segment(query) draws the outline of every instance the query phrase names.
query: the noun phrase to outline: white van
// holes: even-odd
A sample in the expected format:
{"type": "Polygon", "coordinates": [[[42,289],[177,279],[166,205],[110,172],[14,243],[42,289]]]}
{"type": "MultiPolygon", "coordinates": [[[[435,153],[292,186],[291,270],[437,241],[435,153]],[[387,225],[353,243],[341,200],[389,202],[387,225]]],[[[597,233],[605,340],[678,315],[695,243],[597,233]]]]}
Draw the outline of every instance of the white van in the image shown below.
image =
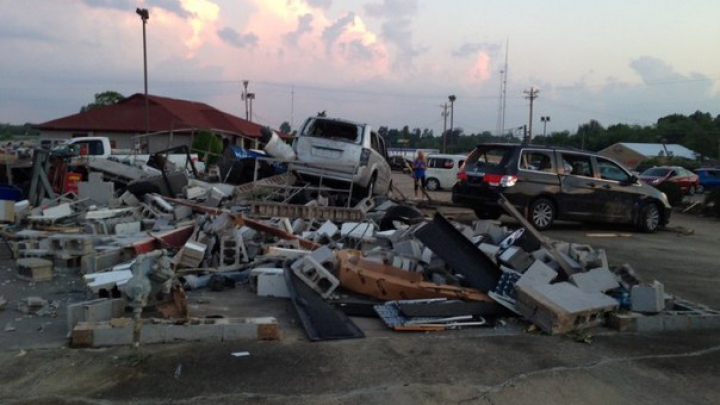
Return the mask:
{"type": "Polygon", "coordinates": [[[451,188],[455,183],[457,179],[457,175],[465,161],[466,155],[437,154],[427,155],[426,186],[428,190],[433,191],[451,188]]]}
{"type": "Polygon", "coordinates": [[[367,195],[386,195],[389,189],[391,178],[391,170],[387,158],[387,152],[384,138],[368,125],[351,121],[321,117],[311,117],[306,120],[293,144],[293,148],[297,157],[296,161],[292,162],[290,168],[299,174],[347,183],[352,183],[357,186],[367,195]]]}

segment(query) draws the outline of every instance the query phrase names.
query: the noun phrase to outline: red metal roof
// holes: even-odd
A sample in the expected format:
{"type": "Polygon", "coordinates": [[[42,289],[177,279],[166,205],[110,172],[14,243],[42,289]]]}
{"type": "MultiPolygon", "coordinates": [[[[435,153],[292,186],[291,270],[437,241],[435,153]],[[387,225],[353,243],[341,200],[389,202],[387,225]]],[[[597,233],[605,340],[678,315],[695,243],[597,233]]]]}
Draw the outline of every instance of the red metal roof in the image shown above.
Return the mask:
{"type": "MultiPolygon", "coordinates": [[[[225,131],[236,135],[254,138],[260,137],[260,130],[262,126],[221,111],[204,103],[169,98],[152,95],[148,95],[149,107],[149,132],[196,129],[225,131]]],[[[138,133],[146,133],[146,117],[145,98],[144,94],[137,93],[123,100],[116,104],[56,119],[37,125],[36,128],[43,130],[82,131],[96,131],[138,133]]]]}

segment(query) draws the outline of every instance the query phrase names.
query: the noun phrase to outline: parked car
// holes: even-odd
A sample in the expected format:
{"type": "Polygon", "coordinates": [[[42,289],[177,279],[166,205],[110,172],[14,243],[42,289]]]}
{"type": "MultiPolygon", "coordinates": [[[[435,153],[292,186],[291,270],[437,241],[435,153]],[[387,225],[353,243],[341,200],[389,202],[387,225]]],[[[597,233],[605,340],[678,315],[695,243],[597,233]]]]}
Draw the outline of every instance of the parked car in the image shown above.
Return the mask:
{"type": "Polygon", "coordinates": [[[675,183],[681,188],[682,192],[691,195],[695,194],[700,184],[698,175],[684,168],[677,166],[661,166],[648,169],[642,172],[639,177],[643,181],[653,186],[656,186],[667,181],[675,183]]]}
{"type": "Polygon", "coordinates": [[[711,191],[716,189],[720,189],[720,169],[708,168],[701,168],[694,171],[699,176],[699,185],[696,189],[696,193],[701,193],[705,191],[711,191]]]}
{"type": "Polygon", "coordinates": [[[388,162],[391,168],[391,170],[400,171],[407,173],[411,172],[412,161],[404,157],[399,155],[397,155],[388,157],[388,162]]]}
{"type": "Polygon", "coordinates": [[[426,186],[428,190],[433,191],[449,188],[457,181],[457,175],[465,161],[467,155],[436,154],[427,156],[426,181],[426,186]]]}
{"type": "Polygon", "coordinates": [[[602,156],[582,151],[543,146],[493,143],[479,145],[470,153],[452,191],[452,200],[455,204],[472,208],[479,218],[498,218],[504,211],[497,202],[501,193],[521,212],[525,213],[529,221],[540,231],[550,227],[556,219],[582,221],[633,224],[643,231],[652,232],[669,222],[671,207],[665,194],[639,180],[620,164],[602,156]]]}
{"type": "Polygon", "coordinates": [[[322,117],[311,117],[306,120],[292,146],[297,158],[291,163],[290,169],[303,176],[321,178],[323,182],[332,181],[348,184],[358,187],[367,195],[386,194],[390,188],[391,174],[384,138],[368,125],[345,120],[322,117]]]}

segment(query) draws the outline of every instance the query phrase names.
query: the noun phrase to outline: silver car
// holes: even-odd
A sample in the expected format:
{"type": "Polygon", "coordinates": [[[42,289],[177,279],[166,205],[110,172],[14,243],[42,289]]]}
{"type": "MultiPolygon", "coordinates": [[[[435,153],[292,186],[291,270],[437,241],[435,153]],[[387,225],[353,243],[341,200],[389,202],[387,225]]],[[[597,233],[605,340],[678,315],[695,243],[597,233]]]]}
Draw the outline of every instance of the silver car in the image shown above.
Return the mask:
{"type": "Polygon", "coordinates": [[[297,156],[296,161],[291,164],[291,169],[302,175],[348,183],[352,183],[353,187],[358,187],[368,195],[382,195],[388,192],[391,179],[391,169],[388,163],[385,139],[368,125],[349,121],[324,117],[310,117],[305,122],[293,143],[293,148],[297,156]]]}

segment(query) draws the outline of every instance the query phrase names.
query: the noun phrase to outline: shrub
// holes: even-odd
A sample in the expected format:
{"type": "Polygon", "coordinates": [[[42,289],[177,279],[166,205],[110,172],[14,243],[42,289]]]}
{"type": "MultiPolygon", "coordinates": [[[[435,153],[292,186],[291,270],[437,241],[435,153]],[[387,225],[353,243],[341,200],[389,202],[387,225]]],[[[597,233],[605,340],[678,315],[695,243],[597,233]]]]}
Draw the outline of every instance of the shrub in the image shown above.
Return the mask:
{"type": "Polygon", "coordinates": [[[216,164],[220,159],[220,155],[223,150],[223,144],[219,137],[209,132],[200,132],[195,138],[191,147],[192,151],[199,154],[197,155],[201,161],[205,161],[206,157],[205,156],[207,153],[207,164],[216,164]]]}
{"type": "Polygon", "coordinates": [[[683,194],[681,189],[679,185],[672,182],[666,181],[656,186],[656,188],[666,194],[667,197],[671,206],[677,206],[681,204],[683,200],[683,194]]]}

